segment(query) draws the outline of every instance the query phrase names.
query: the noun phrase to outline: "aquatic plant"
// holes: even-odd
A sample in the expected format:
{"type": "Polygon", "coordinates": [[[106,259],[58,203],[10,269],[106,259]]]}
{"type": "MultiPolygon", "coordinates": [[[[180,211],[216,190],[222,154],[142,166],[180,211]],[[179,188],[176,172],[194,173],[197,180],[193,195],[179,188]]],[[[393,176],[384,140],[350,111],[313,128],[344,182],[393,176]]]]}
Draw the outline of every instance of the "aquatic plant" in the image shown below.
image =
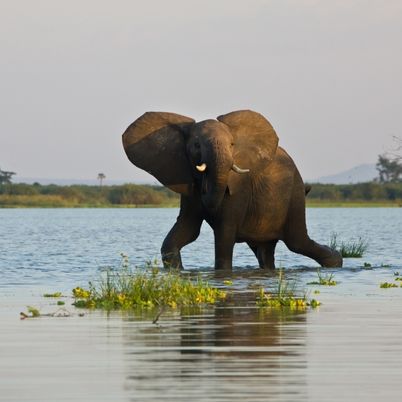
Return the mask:
{"type": "Polygon", "coordinates": [[[116,270],[108,269],[103,272],[97,284],[89,282],[88,290],[77,286],[72,292],[75,300],[73,304],[77,307],[107,309],[125,309],[161,307],[197,306],[216,303],[226,297],[226,292],[211,286],[199,276],[195,279],[185,277],[178,271],[160,271],[158,267],[150,263],[144,268],[138,268],[131,270],[128,265],[128,257],[123,254],[121,267],[116,270]]]}
{"type": "Polygon", "coordinates": [[[39,309],[36,308],[32,306],[27,306],[27,309],[28,313],[32,316],[30,317],[35,317],[35,318],[40,316],[40,312],[39,309]]]}
{"type": "Polygon", "coordinates": [[[308,301],[305,293],[302,297],[295,294],[295,282],[289,283],[284,277],[282,270],[280,270],[276,288],[273,292],[266,292],[262,287],[257,291],[256,300],[256,305],[259,307],[282,308],[288,308],[293,310],[306,309],[308,305],[313,308],[317,307],[321,304],[314,299],[308,301]]]}
{"type": "Polygon", "coordinates": [[[317,281],[308,282],[307,285],[314,285],[329,286],[333,286],[337,285],[337,282],[332,278],[334,278],[334,274],[333,273],[323,274],[321,273],[320,269],[317,269],[317,273],[318,279],[317,281]]]}
{"type": "Polygon", "coordinates": [[[361,258],[367,249],[368,247],[368,241],[360,236],[356,240],[352,240],[348,242],[340,241],[338,240],[338,236],[336,233],[332,233],[329,247],[334,250],[338,251],[344,258],[361,258]]]}
{"type": "Polygon", "coordinates": [[[43,296],[43,297],[48,298],[58,298],[62,297],[62,293],[60,292],[55,292],[53,293],[45,293],[43,296]]]}
{"type": "Polygon", "coordinates": [[[398,286],[398,285],[394,283],[385,282],[380,284],[380,288],[397,288],[398,286]]]}

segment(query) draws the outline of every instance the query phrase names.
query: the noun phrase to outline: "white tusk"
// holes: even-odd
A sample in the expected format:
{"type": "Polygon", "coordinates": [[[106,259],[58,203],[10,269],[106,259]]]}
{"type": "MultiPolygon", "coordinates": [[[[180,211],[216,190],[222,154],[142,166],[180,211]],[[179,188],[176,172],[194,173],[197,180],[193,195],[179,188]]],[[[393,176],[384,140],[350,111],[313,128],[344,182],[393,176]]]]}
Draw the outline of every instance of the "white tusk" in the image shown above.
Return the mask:
{"type": "Polygon", "coordinates": [[[204,172],[205,171],[207,166],[206,163],[204,163],[200,165],[196,165],[196,169],[200,172],[204,172]]]}
{"type": "Polygon", "coordinates": [[[251,170],[247,169],[242,169],[237,166],[234,163],[232,166],[232,170],[239,174],[242,174],[247,173],[251,170]]]}

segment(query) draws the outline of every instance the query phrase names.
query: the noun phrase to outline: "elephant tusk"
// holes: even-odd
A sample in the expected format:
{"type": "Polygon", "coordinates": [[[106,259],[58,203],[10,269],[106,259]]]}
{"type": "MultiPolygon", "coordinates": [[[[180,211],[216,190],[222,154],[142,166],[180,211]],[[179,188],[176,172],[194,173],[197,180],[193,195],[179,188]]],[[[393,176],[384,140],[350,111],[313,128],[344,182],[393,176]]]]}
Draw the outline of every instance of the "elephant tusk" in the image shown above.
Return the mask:
{"type": "Polygon", "coordinates": [[[247,169],[242,169],[238,167],[238,166],[233,163],[232,168],[232,170],[239,174],[242,174],[247,173],[251,170],[247,169]]]}
{"type": "Polygon", "coordinates": [[[205,171],[207,166],[206,163],[204,163],[200,165],[196,165],[196,169],[200,172],[204,172],[205,171]]]}

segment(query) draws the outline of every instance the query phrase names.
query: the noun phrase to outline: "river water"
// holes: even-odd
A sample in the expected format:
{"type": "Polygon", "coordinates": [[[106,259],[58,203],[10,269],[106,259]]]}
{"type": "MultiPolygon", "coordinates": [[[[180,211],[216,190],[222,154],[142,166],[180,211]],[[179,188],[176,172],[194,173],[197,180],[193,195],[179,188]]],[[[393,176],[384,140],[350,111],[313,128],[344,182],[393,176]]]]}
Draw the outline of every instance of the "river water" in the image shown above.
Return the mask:
{"type": "MultiPolygon", "coordinates": [[[[175,220],[177,209],[0,209],[0,401],[189,401],[375,401],[385,397],[387,401],[401,401],[402,391],[402,288],[380,289],[380,282],[393,282],[398,272],[402,275],[402,210],[397,208],[333,209],[307,209],[309,233],[317,242],[328,243],[331,233],[335,232],[342,241],[361,236],[369,242],[368,250],[361,259],[345,259],[343,269],[329,269],[339,284],[333,287],[312,286],[307,283],[317,278],[317,265],[313,260],[291,253],[280,243],[276,253],[277,265],[283,266],[287,279],[294,280],[311,294],[319,288],[320,294],[313,295],[323,303],[318,309],[295,313],[260,309],[250,302],[197,310],[167,310],[154,325],[149,314],[90,312],[80,318],[72,306],[66,307],[74,314],[68,318],[44,318],[20,321],[18,314],[27,305],[35,305],[45,313],[57,310],[54,301],[40,297],[45,292],[61,291],[67,294],[76,285],[85,286],[104,266],[117,267],[120,263],[120,252],[128,254],[132,265],[143,265],[146,260],[158,258],[160,245],[175,220]]],[[[187,270],[199,272],[216,286],[223,286],[225,278],[233,281],[228,290],[236,299],[260,286],[269,287],[276,279],[274,274],[260,271],[253,253],[244,245],[236,245],[233,274],[215,275],[213,268],[213,236],[208,226],[204,224],[199,240],[183,249],[183,260],[187,270]]]]}

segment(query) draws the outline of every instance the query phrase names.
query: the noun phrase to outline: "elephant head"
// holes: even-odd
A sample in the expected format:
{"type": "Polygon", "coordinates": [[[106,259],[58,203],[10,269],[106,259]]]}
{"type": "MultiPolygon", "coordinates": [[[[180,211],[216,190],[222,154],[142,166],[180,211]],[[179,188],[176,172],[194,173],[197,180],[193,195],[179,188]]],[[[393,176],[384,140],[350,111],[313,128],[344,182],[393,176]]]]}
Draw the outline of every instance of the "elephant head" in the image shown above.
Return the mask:
{"type": "Polygon", "coordinates": [[[278,143],[278,138],[270,123],[261,115],[253,111],[243,110],[220,116],[215,120],[206,120],[197,123],[191,118],[171,113],[157,112],[147,112],[131,124],[123,134],[123,145],[128,158],[134,165],[147,171],[172,190],[187,196],[192,195],[198,185],[203,204],[211,211],[218,209],[227,189],[231,195],[241,190],[242,178],[247,175],[256,175],[264,169],[275,154],[278,143]]]}

